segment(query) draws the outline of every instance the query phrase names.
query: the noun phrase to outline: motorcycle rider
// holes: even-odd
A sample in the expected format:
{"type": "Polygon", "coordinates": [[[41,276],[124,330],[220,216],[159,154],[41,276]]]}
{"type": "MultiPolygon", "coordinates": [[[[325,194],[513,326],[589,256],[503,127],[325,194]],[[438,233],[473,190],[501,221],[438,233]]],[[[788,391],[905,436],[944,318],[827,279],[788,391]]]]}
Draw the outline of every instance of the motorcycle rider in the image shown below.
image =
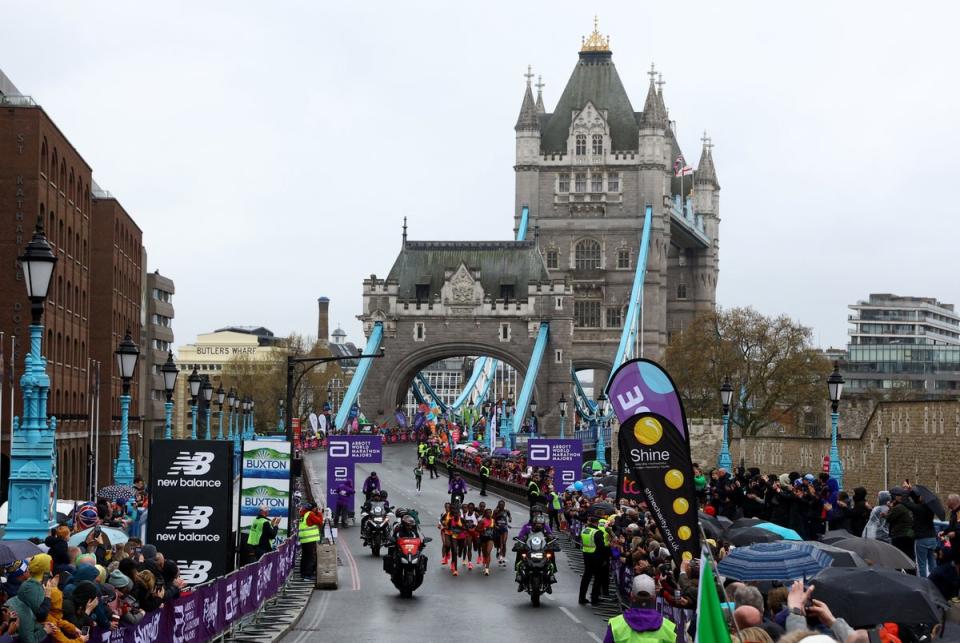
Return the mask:
{"type": "Polygon", "coordinates": [[[381,486],[380,481],[375,471],[373,471],[365,480],[362,487],[363,492],[367,501],[369,501],[373,491],[381,491],[381,486]]]}
{"type": "Polygon", "coordinates": [[[451,495],[451,504],[458,505],[462,504],[465,495],[467,491],[467,486],[461,475],[458,471],[454,471],[448,484],[448,491],[451,495]]]}
{"type": "MultiPolygon", "coordinates": [[[[524,543],[531,532],[538,533],[543,533],[548,540],[552,537],[552,532],[548,525],[546,519],[541,512],[538,511],[531,520],[522,527],[517,537],[524,543]]],[[[520,542],[514,549],[516,553],[515,563],[516,579],[515,579],[518,584],[518,592],[524,591],[526,580],[523,576],[520,563],[521,559],[520,542]]],[[[550,567],[548,569],[550,575],[549,580],[551,584],[557,581],[555,575],[556,569],[555,562],[551,561],[550,567]]]]}
{"type": "Polygon", "coordinates": [[[369,516],[373,503],[380,502],[384,503],[384,512],[389,514],[390,510],[389,502],[387,500],[388,495],[386,491],[375,490],[371,492],[370,499],[361,506],[361,536],[364,546],[366,545],[366,540],[364,528],[369,516]]]}

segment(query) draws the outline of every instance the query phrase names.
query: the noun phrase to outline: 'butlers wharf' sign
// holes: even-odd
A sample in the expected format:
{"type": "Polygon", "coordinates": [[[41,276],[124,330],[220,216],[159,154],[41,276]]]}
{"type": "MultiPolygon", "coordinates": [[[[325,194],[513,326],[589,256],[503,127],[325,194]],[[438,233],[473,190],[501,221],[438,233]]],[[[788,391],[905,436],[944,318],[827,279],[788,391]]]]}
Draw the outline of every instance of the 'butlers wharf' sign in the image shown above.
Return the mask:
{"type": "Polygon", "coordinates": [[[256,350],[257,346],[196,346],[196,353],[199,355],[223,355],[225,356],[247,354],[252,356],[256,350]]]}

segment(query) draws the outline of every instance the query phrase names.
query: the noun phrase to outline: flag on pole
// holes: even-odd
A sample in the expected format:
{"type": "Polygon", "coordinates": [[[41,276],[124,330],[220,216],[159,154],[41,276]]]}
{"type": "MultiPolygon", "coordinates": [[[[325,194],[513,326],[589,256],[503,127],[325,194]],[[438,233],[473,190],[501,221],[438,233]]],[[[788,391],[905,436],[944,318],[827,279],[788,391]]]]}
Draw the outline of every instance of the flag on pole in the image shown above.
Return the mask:
{"type": "Polygon", "coordinates": [[[686,164],[682,154],[677,156],[674,165],[674,172],[676,177],[688,176],[693,174],[694,169],[686,164]]]}
{"type": "Polygon", "coordinates": [[[722,611],[710,559],[705,550],[701,552],[700,567],[700,579],[698,591],[697,614],[696,643],[730,643],[731,640],[722,611]]]}

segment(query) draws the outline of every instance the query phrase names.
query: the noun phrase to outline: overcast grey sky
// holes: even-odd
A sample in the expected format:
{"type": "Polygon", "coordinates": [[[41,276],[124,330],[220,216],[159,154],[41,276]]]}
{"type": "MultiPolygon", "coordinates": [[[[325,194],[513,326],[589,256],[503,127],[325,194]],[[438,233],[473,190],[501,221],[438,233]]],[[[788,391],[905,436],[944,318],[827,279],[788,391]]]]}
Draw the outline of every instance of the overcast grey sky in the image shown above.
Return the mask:
{"type": "Polygon", "coordinates": [[[703,129],[711,134],[722,192],[719,303],[724,306],[752,305],[766,314],[785,313],[812,327],[821,346],[846,343],[846,305],[875,291],[930,296],[960,304],[954,260],[960,227],[954,188],[959,146],[956,26],[960,15],[957,3],[831,2],[782,3],[762,2],[548,2],[82,2],[4,3],[0,33],[0,66],[24,93],[34,95],[94,169],[95,181],[116,195],[143,229],[150,265],[176,280],[176,343],[192,342],[196,334],[227,324],[264,324],[279,334],[316,332],[316,297],[330,296],[332,324],[340,323],[358,342],[362,279],[372,273],[385,276],[399,248],[402,216],[409,216],[411,239],[509,238],[512,229],[514,132],[528,62],[544,78],[547,109],[552,111],[596,12],[636,111],[642,108],[651,60],[664,73],[666,102],[689,160],[697,161],[703,129]]]}

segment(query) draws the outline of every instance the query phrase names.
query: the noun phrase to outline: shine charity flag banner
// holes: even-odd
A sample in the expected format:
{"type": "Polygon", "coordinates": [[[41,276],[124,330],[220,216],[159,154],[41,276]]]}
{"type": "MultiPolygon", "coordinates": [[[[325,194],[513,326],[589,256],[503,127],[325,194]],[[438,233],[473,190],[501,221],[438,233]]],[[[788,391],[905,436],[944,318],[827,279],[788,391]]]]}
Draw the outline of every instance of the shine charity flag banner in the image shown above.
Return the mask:
{"type": "Polygon", "coordinates": [[[700,576],[697,606],[697,622],[695,643],[730,643],[731,640],[722,611],[709,557],[702,551],[700,562],[700,576]]]}
{"type": "Polygon", "coordinates": [[[614,373],[607,387],[606,394],[620,423],[619,437],[621,484],[623,470],[630,473],[662,535],[664,543],[678,565],[684,560],[692,560],[700,551],[698,516],[686,419],[676,387],[667,372],[655,362],[645,359],[634,359],[625,363],[614,373]]]}

